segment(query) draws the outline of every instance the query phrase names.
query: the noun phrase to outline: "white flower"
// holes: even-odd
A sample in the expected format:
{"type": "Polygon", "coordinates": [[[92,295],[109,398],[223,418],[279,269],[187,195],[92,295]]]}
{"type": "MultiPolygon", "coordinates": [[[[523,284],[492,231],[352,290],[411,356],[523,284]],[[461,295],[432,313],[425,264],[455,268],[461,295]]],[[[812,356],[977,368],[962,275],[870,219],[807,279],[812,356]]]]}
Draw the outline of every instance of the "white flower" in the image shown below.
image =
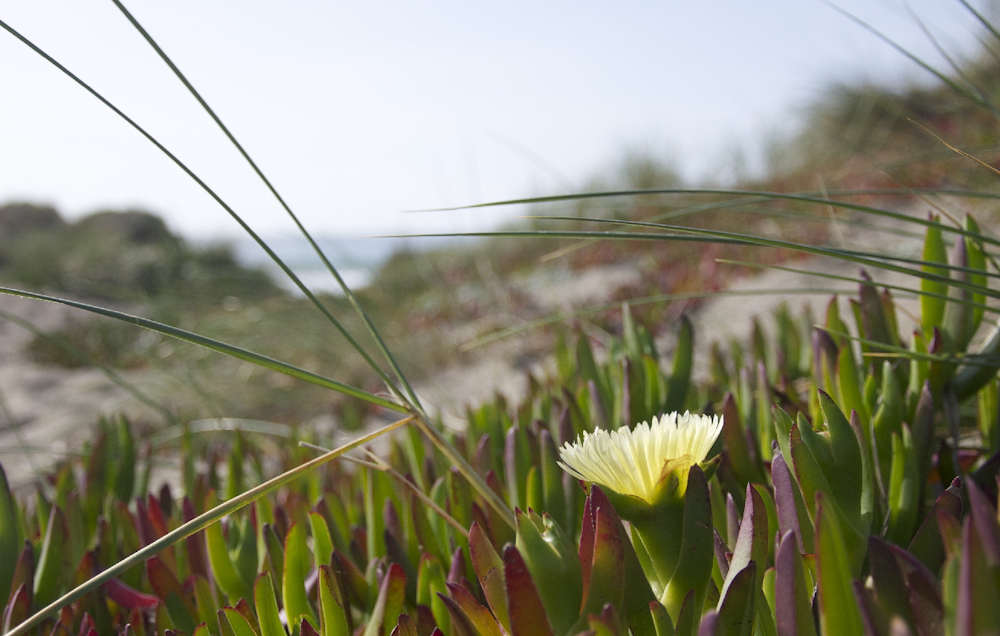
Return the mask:
{"type": "Polygon", "coordinates": [[[566,443],[560,450],[561,460],[558,464],[573,476],[584,481],[597,483],[621,494],[637,497],[653,504],[655,490],[666,462],[689,454],[692,464],[702,462],[722,430],[723,420],[718,416],[692,415],[689,411],[682,415],[675,412],[652,418],[652,425],[643,422],[631,430],[627,427],[612,431],[597,429],[591,434],[586,433],[575,443],[566,443]]]}

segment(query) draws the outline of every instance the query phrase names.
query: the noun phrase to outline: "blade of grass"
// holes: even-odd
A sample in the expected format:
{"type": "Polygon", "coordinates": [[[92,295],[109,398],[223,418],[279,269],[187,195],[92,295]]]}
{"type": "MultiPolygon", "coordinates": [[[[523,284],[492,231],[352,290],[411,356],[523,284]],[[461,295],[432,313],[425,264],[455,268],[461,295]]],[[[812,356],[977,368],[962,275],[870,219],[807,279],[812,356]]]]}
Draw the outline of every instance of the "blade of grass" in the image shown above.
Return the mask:
{"type": "MultiPolygon", "coordinates": [[[[526,217],[554,221],[585,221],[600,224],[609,224],[642,228],[666,230],[700,236],[707,236],[736,241],[751,241],[761,246],[785,248],[813,253],[818,253],[811,250],[824,250],[823,254],[846,260],[845,256],[861,257],[884,269],[892,269],[886,261],[891,261],[920,266],[932,265],[936,268],[994,278],[1000,278],[1000,273],[985,271],[979,268],[941,263],[929,263],[925,260],[874,252],[823,247],[740,233],[641,221],[620,220],[558,216],[526,217]]],[[[968,231],[967,235],[976,240],[984,241],[987,237],[978,232],[968,231]]],[[[950,279],[943,281],[960,286],[960,281],[950,279]]],[[[913,270],[894,270],[903,273],[915,272],[913,270]]]]}
{"type": "Polygon", "coordinates": [[[988,20],[966,0],[958,0],[968,11],[974,15],[977,19],[991,34],[1000,43],[1000,33],[989,20],[988,20]]]}
{"type": "Polygon", "coordinates": [[[327,308],[284,262],[246,223],[220,196],[177,157],[142,127],[72,72],[6,23],[0,20],[0,26],[78,84],[124,120],[162,152],[219,204],[240,226],[268,255],[300,290],[323,314],[348,342],[364,359],[391,391],[399,392],[385,373],[374,361],[367,352],[340,323],[327,308]]]}
{"type": "Polygon", "coordinates": [[[996,174],[1000,175],[1000,170],[975,156],[954,146],[921,124],[911,119],[907,120],[922,129],[923,131],[932,136],[950,150],[962,156],[972,160],[996,174]]]}
{"type": "MultiPolygon", "coordinates": [[[[982,293],[985,287],[925,272],[900,267],[884,261],[893,261],[921,266],[932,265],[938,268],[995,278],[1000,278],[1000,273],[988,272],[971,267],[937,263],[929,263],[923,260],[866,251],[829,248],[740,233],[638,221],[595,219],[586,219],[587,221],[602,224],[611,224],[667,230],[705,237],[715,237],[726,240],[737,241],[746,241],[750,244],[769,247],[783,248],[813,254],[830,256],[844,260],[867,264],[932,280],[938,280],[957,287],[964,287],[982,293]]],[[[549,220],[567,221],[580,220],[576,217],[543,217],[549,220]]],[[[977,232],[971,232],[972,236],[981,240],[986,237],[977,232]]],[[[999,293],[994,297],[1000,297],[999,293]]]]}
{"type": "Polygon", "coordinates": [[[61,304],[117,319],[128,323],[133,324],[242,360],[327,388],[355,397],[397,412],[407,412],[407,407],[363,390],[262,355],[185,330],[148,319],[101,307],[58,297],[4,287],[0,287],[0,293],[61,304]]]}
{"type": "MultiPolygon", "coordinates": [[[[780,248],[811,254],[838,258],[847,261],[911,275],[921,278],[937,281],[999,299],[1000,293],[987,288],[927,272],[898,266],[878,259],[883,258],[896,258],[875,253],[847,251],[747,235],[677,226],[658,226],[677,230],[685,233],[644,233],[605,231],[551,231],[547,230],[414,234],[399,236],[409,238],[438,237],[506,237],[603,239],[626,240],[670,240],[747,245],[780,248]]],[[[644,225],[640,222],[612,221],[607,223],[644,225]]],[[[602,219],[587,219],[592,222],[602,222],[602,219]]]]}
{"type": "Polygon", "coordinates": [[[172,531],[110,567],[46,606],[4,636],[22,636],[46,618],[130,568],[141,563],[166,548],[214,523],[264,495],[299,477],[316,467],[332,460],[387,433],[413,421],[414,416],[407,416],[279,475],[264,483],[218,505],[172,531]]]}
{"type": "MultiPolygon", "coordinates": [[[[412,212],[451,211],[491,207],[572,201],[588,199],[641,196],[657,194],[670,195],[735,196],[758,200],[763,199],[784,200],[823,205],[831,205],[845,209],[868,213],[926,227],[932,227],[934,223],[925,219],[874,207],[835,200],[831,197],[850,196],[899,195],[932,194],[965,198],[1000,199],[1000,194],[977,191],[963,191],[939,189],[924,189],[890,188],[859,190],[830,190],[825,197],[820,193],[786,193],[732,189],[653,188],[641,189],[616,190],[512,199],[470,205],[422,210],[412,212]]],[[[954,234],[977,237],[992,245],[1000,246],[1000,240],[982,236],[959,227],[943,226],[942,230],[954,234]]]]}
{"type": "Polygon", "coordinates": [[[419,400],[376,328],[352,291],[323,251],[284,199],[228,128],[175,64],[151,36],[119,0],[112,1],[156,52],[204,109],[244,158],[289,216],[320,258],[328,270],[335,279],[356,312],[364,323],[370,335],[389,364],[412,404],[419,408],[419,400]]]}

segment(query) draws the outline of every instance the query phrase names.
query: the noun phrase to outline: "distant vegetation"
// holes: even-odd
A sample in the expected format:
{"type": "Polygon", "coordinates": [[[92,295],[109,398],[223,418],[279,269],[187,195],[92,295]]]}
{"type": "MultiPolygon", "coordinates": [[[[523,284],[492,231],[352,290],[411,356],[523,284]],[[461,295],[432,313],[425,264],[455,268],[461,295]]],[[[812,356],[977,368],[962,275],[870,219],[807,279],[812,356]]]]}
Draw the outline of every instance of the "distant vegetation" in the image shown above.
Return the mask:
{"type": "Polygon", "coordinates": [[[205,249],[193,249],[167,228],[162,219],[145,211],[99,211],[71,223],[64,220],[54,207],[25,203],[12,203],[0,207],[0,279],[34,288],[73,294],[95,299],[117,301],[157,301],[176,294],[183,295],[186,303],[216,302],[226,296],[262,298],[281,294],[280,290],[263,271],[237,265],[230,248],[221,245],[205,249]]]}

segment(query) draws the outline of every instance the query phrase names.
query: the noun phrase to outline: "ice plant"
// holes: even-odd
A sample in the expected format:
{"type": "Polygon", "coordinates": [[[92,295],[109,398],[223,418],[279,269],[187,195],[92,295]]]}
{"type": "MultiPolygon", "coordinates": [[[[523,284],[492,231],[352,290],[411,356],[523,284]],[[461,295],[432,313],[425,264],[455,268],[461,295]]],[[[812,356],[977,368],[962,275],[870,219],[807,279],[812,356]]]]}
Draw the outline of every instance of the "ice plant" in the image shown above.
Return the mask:
{"type": "Polygon", "coordinates": [[[573,476],[602,486],[619,515],[632,525],[634,545],[653,590],[675,621],[686,595],[693,590],[699,613],[711,573],[713,537],[709,496],[705,471],[700,467],[722,430],[722,418],[686,413],[665,414],[629,429],[625,427],[612,431],[600,429],[562,447],[560,465],[573,476]]]}

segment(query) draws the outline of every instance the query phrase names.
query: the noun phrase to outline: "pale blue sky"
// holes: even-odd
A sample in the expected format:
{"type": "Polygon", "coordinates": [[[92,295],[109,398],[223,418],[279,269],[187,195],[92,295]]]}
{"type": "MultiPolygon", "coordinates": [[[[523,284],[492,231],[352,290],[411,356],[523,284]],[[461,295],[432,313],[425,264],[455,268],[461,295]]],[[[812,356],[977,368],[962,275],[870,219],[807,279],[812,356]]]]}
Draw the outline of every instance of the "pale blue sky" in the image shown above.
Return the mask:
{"type": "MultiPolygon", "coordinates": [[[[737,144],[753,149],[767,132],[792,127],[796,110],[816,97],[831,80],[914,81],[926,76],[879,40],[817,0],[712,0],[680,2],[461,2],[448,0],[339,2],[234,0],[135,0],[126,3],[221,115],[309,226],[319,232],[369,234],[395,232],[471,230],[493,223],[509,211],[407,215],[399,211],[563,191],[559,182],[502,140],[525,147],[575,184],[612,162],[627,148],[643,147],[672,158],[689,180],[712,178],[737,144]]],[[[239,229],[214,202],[148,143],[87,94],[5,32],[0,32],[0,202],[16,199],[53,203],[71,217],[108,206],[142,206],[165,215],[172,227],[190,235],[233,235],[239,229]]],[[[109,0],[10,0],[0,5],[0,17],[87,80],[184,159],[256,228],[266,233],[287,231],[290,224],[226,141],[109,0]]],[[[929,60],[936,60],[934,49],[899,0],[843,0],[838,3],[929,60]]],[[[952,51],[970,50],[976,25],[956,0],[911,0],[910,5],[952,51]]]]}

